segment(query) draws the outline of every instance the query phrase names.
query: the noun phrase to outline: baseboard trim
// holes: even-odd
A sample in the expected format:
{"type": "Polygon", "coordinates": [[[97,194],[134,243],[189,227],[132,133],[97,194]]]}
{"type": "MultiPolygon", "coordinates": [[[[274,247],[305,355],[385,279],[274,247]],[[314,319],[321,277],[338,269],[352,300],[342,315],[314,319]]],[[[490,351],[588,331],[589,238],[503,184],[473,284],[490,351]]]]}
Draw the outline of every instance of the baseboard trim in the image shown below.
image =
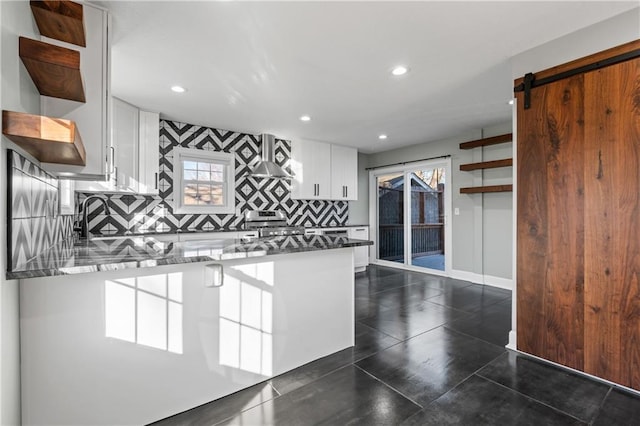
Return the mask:
{"type": "Polygon", "coordinates": [[[509,290],[513,290],[513,280],[505,278],[487,275],[484,275],[484,284],[492,286],[509,290]]]}
{"type": "Polygon", "coordinates": [[[456,279],[468,281],[478,284],[482,284],[504,289],[511,290],[513,289],[513,280],[505,278],[487,275],[484,275],[466,271],[458,270],[451,270],[451,277],[456,279]]]}
{"type": "Polygon", "coordinates": [[[575,369],[535,355],[512,348],[508,348],[518,353],[530,358],[538,360],[541,362],[572,372],[577,375],[586,377],[595,381],[601,382],[607,385],[615,387],[640,396],[640,390],[634,389],[600,377],[592,375],[583,371],[575,369]]]}
{"type": "Polygon", "coordinates": [[[471,272],[459,270],[451,270],[451,278],[460,280],[469,281],[474,283],[483,284],[483,275],[471,272]]]}

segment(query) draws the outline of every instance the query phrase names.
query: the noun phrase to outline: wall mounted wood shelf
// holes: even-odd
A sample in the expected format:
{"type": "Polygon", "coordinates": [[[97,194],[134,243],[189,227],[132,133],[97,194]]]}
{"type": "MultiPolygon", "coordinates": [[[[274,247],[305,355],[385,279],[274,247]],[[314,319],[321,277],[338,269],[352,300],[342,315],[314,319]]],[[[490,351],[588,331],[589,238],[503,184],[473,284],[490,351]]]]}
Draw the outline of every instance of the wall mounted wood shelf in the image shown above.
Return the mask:
{"type": "Polygon", "coordinates": [[[459,148],[464,150],[471,149],[479,147],[505,143],[513,141],[513,137],[512,133],[486,138],[485,138],[459,144],[459,148]]]}
{"type": "Polygon", "coordinates": [[[513,166],[513,161],[512,157],[507,159],[496,160],[483,162],[464,164],[460,164],[460,171],[471,171],[481,169],[486,169],[504,167],[513,166]]]}
{"type": "Polygon", "coordinates": [[[2,111],[2,132],[7,137],[41,162],[66,164],[86,166],[86,152],[75,122],[69,120],[9,111],[2,111]]]}
{"type": "Polygon", "coordinates": [[[485,193],[496,192],[512,192],[513,188],[513,184],[509,184],[505,185],[495,185],[491,186],[471,187],[460,188],[460,193],[465,194],[485,193]]]}
{"type": "Polygon", "coordinates": [[[85,31],[83,17],[83,5],[69,1],[55,1],[45,0],[43,1],[30,1],[31,9],[40,33],[44,36],[84,47],[86,47],[85,31]]]}
{"type": "Polygon", "coordinates": [[[31,39],[19,37],[19,55],[41,95],[71,100],[84,103],[86,99],[80,69],[80,52],[31,39]]]}

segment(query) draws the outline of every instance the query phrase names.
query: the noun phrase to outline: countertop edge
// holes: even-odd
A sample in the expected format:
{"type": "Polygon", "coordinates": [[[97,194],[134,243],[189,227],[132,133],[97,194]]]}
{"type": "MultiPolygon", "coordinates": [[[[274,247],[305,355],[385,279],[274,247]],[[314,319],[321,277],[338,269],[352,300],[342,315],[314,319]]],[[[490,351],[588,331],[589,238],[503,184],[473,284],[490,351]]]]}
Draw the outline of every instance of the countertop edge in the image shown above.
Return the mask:
{"type": "Polygon", "coordinates": [[[373,241],[365,240],[349,239],[345,241],[336,242],[326,247],[320,247],[308,246],[273,250],[261,249],[249,249],[245,251],[229,252],[222,252],[214,256],[204,256],[200,255],[190,256],[183,256],[155,257],[151,256],[147,259],[128,260],[109,263],[100,263],[72,266],[66,266],[16,271],[6,271],[6,280],[16,280],[88,273],[101,272],[129,269],[134,269],[181,264],[233,260],[271,256],[337,249],[350,248],[373,245],[373,241]]]}

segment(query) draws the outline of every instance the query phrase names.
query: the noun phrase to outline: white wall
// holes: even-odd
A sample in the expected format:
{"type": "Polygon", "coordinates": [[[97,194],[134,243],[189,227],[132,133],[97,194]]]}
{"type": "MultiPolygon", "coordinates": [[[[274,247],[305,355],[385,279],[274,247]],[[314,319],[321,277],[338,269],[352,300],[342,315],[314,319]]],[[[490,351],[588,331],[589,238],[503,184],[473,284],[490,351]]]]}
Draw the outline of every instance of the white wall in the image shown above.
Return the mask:
{"type": "MultiPolygon", "coordinates": [[[[448,155],[452,156],[452,176],[446,182],[452,186],[452,209],[459,208],[460,214],[453,217],[453,237],[451,253],[454,271],[465,273],[461,275],[476,282],[484,282],[486,276],[498,278],[499,285],[508,286],[511,278],[512,263],[512,193],[472,194],[474,195],[460,194],[460,187],[503,184],[511,182],[511,168],[469,172],[461,172],[459,168],[460,164],[506,158],[511,158],[511,143],[472,150],[459,150],[460,143],[481,138],[494,136],[511,132],[511,123],[507,122],[447,139],[415,145],[369,155],[367,159],[369,167],[373,167],[426,158],[448,155]]],[[[357,201],[357,211],[364,207],[359,204],[369,202],[368,197],[357,201]]],[[[350,218],[353,207],[350,203],[350,218]]],[[[361,170],[367,177],[369,172],[361,170]]],[[[490,284],[497,283],[486,281],[490,284]]]]}
{"type": "Polygon", "coordinates": [[[362,225],[369,223],[369,214],[368,201],[369,197],[368,182],[368,174],[366,170],[369,163],[369,155],[362,153],[358,153],[358,197],[357,201],[349,201],[349,217],[348,222],[349,224],[362,225]]]}
{"type": "Polygon", "coordinates": [[[552,41],[526,51],[511,58],[512,75],[514,79],[522,77],[527,73],[540,71],[614,47],[640,38],[640,8],[636,8],[629,11],[552,41]]]}
{"type": "MultiPolygon", "coordinates": [[[[0,152],[0,191],[3,195],[0,199],[0,269],[0,425],[16,425],[21,423],[20,406],[20,354],[19,313],[19,281],[9,281],[4,278],[6,269],[7,247],[6,241],[7,205],[6,200],[7,186],[6,149],[10,148],[25,154],[3,135],[0,152]]],[[[2,82],[0,87],[0,104],[2,109],[39,114],[40,110],[40,97],[18,55],[18,36],[37,38],[39,34],[32,17],[28,1],[0,1],[0,19],[1,23],[0,44],[0,62],[2,82]]]]}

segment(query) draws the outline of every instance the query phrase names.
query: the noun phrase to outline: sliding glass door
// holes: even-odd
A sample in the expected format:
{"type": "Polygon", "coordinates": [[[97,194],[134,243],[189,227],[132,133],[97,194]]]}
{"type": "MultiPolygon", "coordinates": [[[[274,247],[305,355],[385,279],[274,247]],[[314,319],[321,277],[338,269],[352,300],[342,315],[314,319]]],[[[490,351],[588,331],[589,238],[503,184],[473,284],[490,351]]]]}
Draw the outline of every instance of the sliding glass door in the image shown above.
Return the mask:
{"type": "Polygon", "coordinates": [[[447,159],[371,171],[370,182],[375,189],[375,195],[372,193],[370,210],[372,214],[371,223],[375,223],[375,242],[376,262],[390,266],[401,266],[411,269],[425,269],[438,273],[447,274],[450,268],[449,250],[450,244],[449,213],[451,201],[447,181],[451,162],[447,159]]]}
{"type": "Polygon", "coordinates": [[[378,257],[383,260],[405,264],[405,243],[404,220],[405,216],[404,205],[404,173],[394,173],[392,174],[376,176],[378,192],[378,224],[377,228],[378,240],[378,257]]]}

